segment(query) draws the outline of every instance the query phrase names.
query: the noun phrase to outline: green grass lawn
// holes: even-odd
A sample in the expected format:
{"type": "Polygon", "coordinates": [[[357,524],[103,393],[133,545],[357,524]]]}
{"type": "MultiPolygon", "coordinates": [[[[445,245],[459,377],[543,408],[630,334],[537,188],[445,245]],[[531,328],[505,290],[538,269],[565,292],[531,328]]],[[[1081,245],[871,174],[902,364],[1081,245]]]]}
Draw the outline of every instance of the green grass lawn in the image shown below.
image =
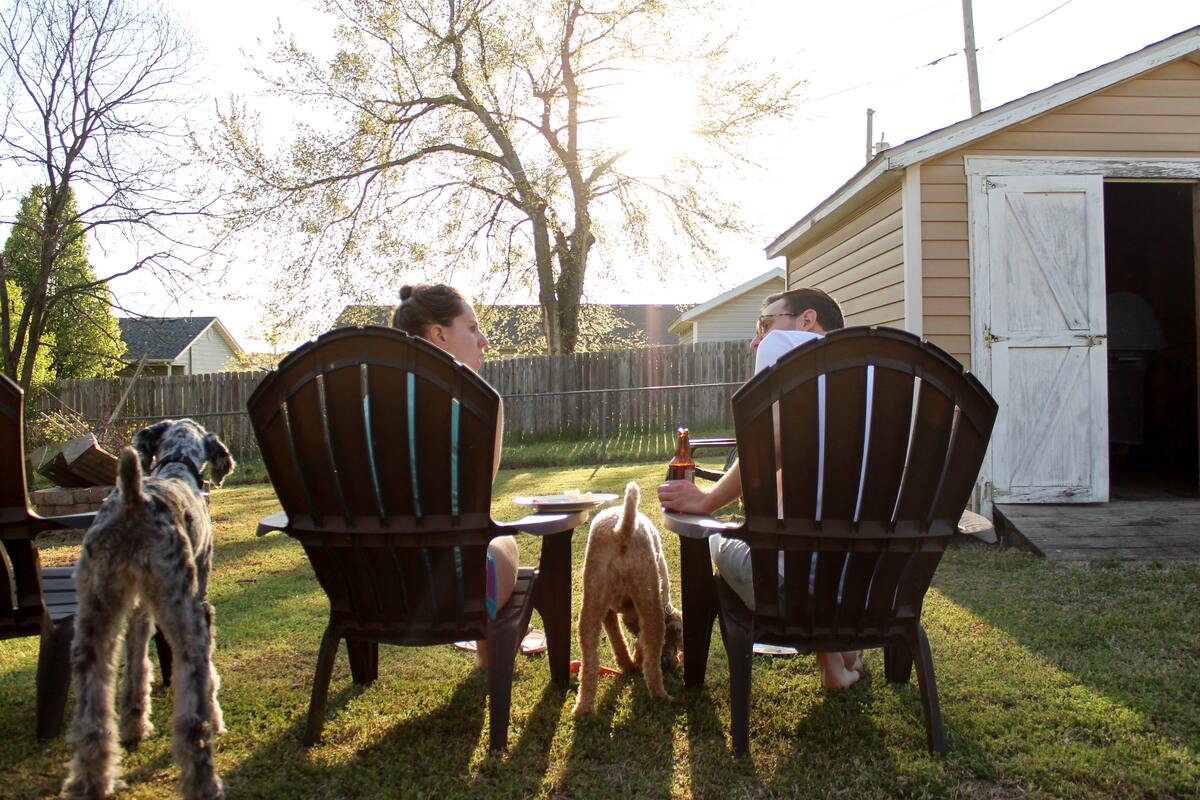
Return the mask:
{"type": "MultiPolygon", "coordinates": [[[[570,714],[575,692],[552,689],[544,657],[518,657],[509,751],[500,757],[487,755],[486,684],[467,655],[449,648],[382,648],[379,680],[367,689],[352,686],[343,648],[335,670],[323,743],[306,751],[299,743],[327,604],[297,543],[282,536],[254,538],[255,520],[277,506],[266,485],[214,490],[212,504],[218,544],[211,597],[217,609],[221,697],[229,732],[217,740],[217,761],[233,798],[552,797],[1095,797],[1185,797],[1200,794],[1200,564],[1083,567],[1051,563],[1023,554],[967,545],[947,553],[926,603],[925,621],[934,654],[948,741],[945,758],[927,754],[916,684],[896,688],[884,682],[881,653],[867,652],[867,679],[841,694],[821,691],[811,657],[755,660],[750,759],[738,761],[728,751],[727,660],[715,632],[706,689],[682,693],[679,674],[666,678],[677,704],[651,701],[640,678],[602,678],[597,717],[576,722],[570,714]]],[[[0,798],[53,796],[61,782],[70,751],[61,739],[41,746],[33,739],[37,638],[0,642],[0,798]]],[[[644,487],[642,509],[658,520],[652,488],[662,475],[661,463],[566,469],[504,470],[497,481],[496,498],[575,487],[616,492],[630,479],[644,487]]],[[[123,760],[129,798],[170,797],[177,777],[165,733],[158,733],[123,760]]],[[[170,698],[156,688],[154,720],[159,732],[169,730],[170,698]]],[[[45,560],[58,564],[74,557],[69,546],[46,547],[45,560]]],[[[574,539],[577,593],[586,537],[580,530],[574,539]]],[[[519,509],[500,498],[493,507],[498,519],[519,517],[519,509]]],[[[536,560],[537,541],[521,537],[524,561],[536,560]]],[[[678,543],[667,533],[667,555],[677,563],[678,543]]]]}

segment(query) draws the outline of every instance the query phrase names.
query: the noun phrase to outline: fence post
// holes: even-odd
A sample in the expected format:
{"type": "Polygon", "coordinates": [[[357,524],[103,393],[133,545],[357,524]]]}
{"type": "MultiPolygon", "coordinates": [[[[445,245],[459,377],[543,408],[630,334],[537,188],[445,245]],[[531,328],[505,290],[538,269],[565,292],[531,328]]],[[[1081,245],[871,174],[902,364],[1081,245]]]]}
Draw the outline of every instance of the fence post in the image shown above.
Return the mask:
{"type": "Polygon", "coordinates": [[[600,432],[601,440],[600,465],[606,464],[607,448],[608,401],[609,393],[604,391],[601,395],[601,405],[600,432]]]}

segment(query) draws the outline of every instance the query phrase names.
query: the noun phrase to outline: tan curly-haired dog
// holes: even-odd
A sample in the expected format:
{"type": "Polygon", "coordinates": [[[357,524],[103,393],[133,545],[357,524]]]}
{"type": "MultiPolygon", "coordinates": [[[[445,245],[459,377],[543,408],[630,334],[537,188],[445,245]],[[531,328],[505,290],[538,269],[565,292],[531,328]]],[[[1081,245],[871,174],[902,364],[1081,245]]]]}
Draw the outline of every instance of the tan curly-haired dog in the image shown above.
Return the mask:
{"type": "Polygon", "coordinates": [[[601,623],[606,630],[614,656],[620,669],[627,673],[642,669],[649,692],[656,697],[671,700],[663,685],[661,655],[670,667],[676,667],[683,658],[681,613],[671,605],[668,573],[659,532],[645,515],[638,513],[639,486],[631,481],[627,486],[623,507],[610,508],[596,515],[590,526],[583,577],[583,601],[578,628],[582,655],[579,692],[574,712],[577,716],[593,712],[599,672],[598,648],[601,623]],[[618,612],[637,641],[632,659],[617,617],[618,612]]]}

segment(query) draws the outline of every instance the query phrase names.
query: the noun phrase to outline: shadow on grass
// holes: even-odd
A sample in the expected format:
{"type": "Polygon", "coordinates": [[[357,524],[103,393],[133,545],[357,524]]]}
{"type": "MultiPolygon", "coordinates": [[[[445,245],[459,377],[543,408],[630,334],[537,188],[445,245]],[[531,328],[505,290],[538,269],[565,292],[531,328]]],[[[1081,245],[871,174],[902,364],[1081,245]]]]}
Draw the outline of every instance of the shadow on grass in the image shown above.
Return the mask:
{"type": "MultiPolygon", "coordinates": [[[[727,683],[722,683],[720,688],[709,689],[706,684],[683,691],[684,720],[686,725],[688,782],[691,794],[697,798],[726,796],[732,785],[757,788],[761,786],[751,761],[747,759],[737,759],[732,754],[726,734],[726,725],[717,713],[717,697],[727,697],[728,690],[727,683]]],[[[710,661],[708,676],[713,674],[710,661]]]]}
{"type": "Polygon", "coordinates": [[[219,538],[214,544],[214,564],[218,565],[235,561],[257,553],[265,553],[279,550],[289,547],[295,547],[298,551],[302,550],[301,544],[283,533],[276,533],[261,537],[255,536],[251,538],[220,541],[219,538]]]}
{"type": "Polygon", "coordinates": [[[791,658],[754,657],[750,726],[750,755],[739,759],[731,753],[728,735],[728,685],[695,691],[688,703],[689,777],[692,795],[701,798],[735,796],[806,797],[838,796],[842,797],[949,796],[963,776],[955,774],[958,761],[981,765],[976,774],[995,774],[983,744],[964,740],[948,725],[947,735],[951,742],[947,759],[928,753],[922,709],[915,674],[909,684],[892,685],[884,677],[881,655],[869,655],[868,672],[857,686],[834,693],[815,687],[815,665],[810,655],[791,658]]]}
{"type": "Polygon", "coordinates": [[[538,700],[531,710],[515,743],[512,736],[512,724],[510,718],[510,745],[505,764],[506,770],[526,772],[535,780],[534,789],[540,777],[546,771],[550,749],[566,707],[573,701],[573,695],[547,679],[546,683],[538,700]]]}
{"type": "MultiPolygon", "coordinates": [[[[292,722],[282,728],[276,737],[258,744],[251,756],[223,775],[230,797],[254,797],[267,796],[314,797],[352,796],[341,791],[342,785],[352,783],[342,773],[351,766],[348,762],[334,766],[321,763],[321,743],[311,749],[303,747],[302,740],[307,721],[308,702],[292,722]]],[[[326,725],[324,738],[328,740],[331,720],[334,724],[351,701],[369,689],[348,683],[329,694],[325,715],[326,725]]],[[[358,764],[370,750],[364,747],[350,761],[358,764]]],[[[222,740],[217,739],[218,750],[222,740]]]]}
{"type": "MultiPolygon", "coordinates": [[[[606,797],[662,797],[670,794],[674,778],[674,729],[676,720],[683,712],[679,703],[655,699],[648,693],[641,673],[603,678],[595,701],[595,713],[575,718],[572,741],[556,785],[544,787],[545,792],[552,795],[606,797]],[[624,708],[623,715],[617,716],[618,706],[624,708]]],[[[665,681],[668,692],[678,698],[682,688],[677,675],[668,674],[665,681]]]]}

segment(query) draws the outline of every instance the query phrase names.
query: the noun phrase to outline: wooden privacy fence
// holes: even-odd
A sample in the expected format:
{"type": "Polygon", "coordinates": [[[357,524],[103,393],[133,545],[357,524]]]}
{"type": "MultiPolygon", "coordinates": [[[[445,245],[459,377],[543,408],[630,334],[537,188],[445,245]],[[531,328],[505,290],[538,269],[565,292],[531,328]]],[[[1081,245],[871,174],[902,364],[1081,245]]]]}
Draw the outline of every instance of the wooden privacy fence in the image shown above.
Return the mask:
{"type": "MultiPolygon", "coordinates": [[[[697,428],[732,428],[729,397],[753,373],[753,354],[746,342],[734,341],[564,355],[505,359],[485,363],[481,373],[504,396],[507,441],[555,438],[606,438],[621,432],[661,431],[682,423],[697,428]]],[[[115,416],[122,427],[138,428],[164,418],[191,416],[224,440],[238,460],[256,459],[259,452],[246,416],[246,400],[264,377],[263,371],[163,377],[140,377],[115,416]]],[[[27,405],[30,413],[71,409],[97,427],[113,416],[128,380],[65,380],[42,391],[32,392],[27,405]]]]}
{"type": "Polygon", "coordinates": [[[114,425],[123,430],[136,430],[165,418],[191,417],[222,439],[234,455],[235,460],[257,459],[258,451],[246,412],[247,399],[267,373],[261,372],[234,372],[162,377],[139,377],[118,410],[117,405],[128,386],[128,379],[102,379],[61,381],[43,390],[30,392],[26,407],[31,420],[40,412],[70,410],[80,415],[93,427],[100,428],[115,414],[114,425]]]}
{"type": "Polygon", "coordinates": [[[699,427],[733,428],[728,397],[753,374],[753,352],[744,340],[563,355],[516,358],[484,363],[482,374],[505,398],[506,436],[518,441],[564,435],[574,437],[604,438],[620,431],[659,431],[681,423],[699,427]]]}

